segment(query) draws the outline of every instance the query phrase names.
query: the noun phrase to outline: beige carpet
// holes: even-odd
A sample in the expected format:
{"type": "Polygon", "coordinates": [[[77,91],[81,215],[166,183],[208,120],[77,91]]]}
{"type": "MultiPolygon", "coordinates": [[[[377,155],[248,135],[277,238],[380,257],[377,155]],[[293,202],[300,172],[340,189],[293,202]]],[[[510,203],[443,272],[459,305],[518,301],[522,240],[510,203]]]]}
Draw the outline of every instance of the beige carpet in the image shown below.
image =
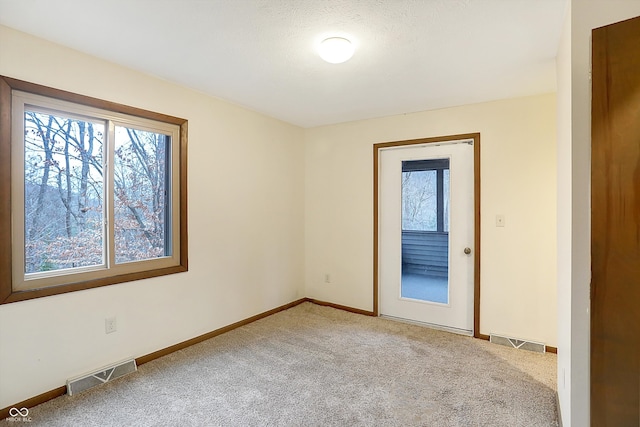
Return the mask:
{"type": "Polygon", "coordinates": [[[368,317],[305,303],[288,310],[141,366],[138,372],[72,397],[64,396],[30,409],[31,425],[62,426],[496,426],[557,426],[554,392],[556,355],[535,353],[503,347],[484,341],[384,319],[368,317]]]}

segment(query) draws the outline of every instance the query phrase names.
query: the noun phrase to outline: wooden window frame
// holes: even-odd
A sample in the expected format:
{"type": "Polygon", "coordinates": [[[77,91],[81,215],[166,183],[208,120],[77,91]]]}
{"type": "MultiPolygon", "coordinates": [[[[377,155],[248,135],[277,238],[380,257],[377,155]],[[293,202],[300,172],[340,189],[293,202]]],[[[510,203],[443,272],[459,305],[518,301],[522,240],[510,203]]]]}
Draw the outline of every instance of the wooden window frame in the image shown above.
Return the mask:
{"type": "Polygon", "coordinates": [[[188,120],[73,93],[12,78],[0,76],[0,304],[9,303],[82,290],[187,271],[188,267],[187,201],[187,140],[188,120]],[[177,211],[180,217],[178,222],[179,232],[179,253],[177,257],[178,263],[167,267],[153,268],[81,280],[74,279],[74,275],[61,275],[60,278],[67,278],[70,283],[57,284],[36,289],[15,290],[13,275],[13,252],[20,249],[13,247],[12,206],[12,150],[15,146],[12,142],[12,103],[13,91],[19,91],[119,114],[123,114],[179,126],[178,158],[174,160],[172,174],[178,174],[178,186],[172,191],[179,191],[177,211]]]}

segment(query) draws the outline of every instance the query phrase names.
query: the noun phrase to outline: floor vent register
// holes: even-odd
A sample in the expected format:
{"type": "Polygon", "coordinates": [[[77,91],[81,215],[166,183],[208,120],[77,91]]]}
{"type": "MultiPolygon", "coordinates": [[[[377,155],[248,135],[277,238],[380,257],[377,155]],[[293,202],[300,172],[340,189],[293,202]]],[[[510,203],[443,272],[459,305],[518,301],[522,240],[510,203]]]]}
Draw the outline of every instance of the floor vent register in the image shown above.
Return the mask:
{"type": "Polygon", "coordinates": [[[137,367],[135,359],[129,359],[100,369],[94,372],[67,380],[67,394],[71,396],[91,388],[114,380],[123,376],[137,371],[137,367]]]}
{"type": "Polygon", "coordinates": [[[540,353],[546,353],[546,348],[545,344],[513,338],[492,334],[490,336],[490,342],[493,343],[506,346],[540,353]]]}

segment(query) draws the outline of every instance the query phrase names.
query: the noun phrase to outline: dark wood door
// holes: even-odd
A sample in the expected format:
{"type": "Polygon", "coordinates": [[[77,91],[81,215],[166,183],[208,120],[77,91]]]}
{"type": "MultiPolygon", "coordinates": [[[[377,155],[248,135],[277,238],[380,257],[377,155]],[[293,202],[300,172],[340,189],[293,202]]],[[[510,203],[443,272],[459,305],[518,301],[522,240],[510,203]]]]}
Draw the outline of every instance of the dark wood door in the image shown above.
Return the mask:
{"type": "Polygon", "coordinates": [[[593,30],[592,39],[592,236],[591,244],[592,264],[591,305],[591,426],[640,426],[640,17],[633,19],[593,30]]]}

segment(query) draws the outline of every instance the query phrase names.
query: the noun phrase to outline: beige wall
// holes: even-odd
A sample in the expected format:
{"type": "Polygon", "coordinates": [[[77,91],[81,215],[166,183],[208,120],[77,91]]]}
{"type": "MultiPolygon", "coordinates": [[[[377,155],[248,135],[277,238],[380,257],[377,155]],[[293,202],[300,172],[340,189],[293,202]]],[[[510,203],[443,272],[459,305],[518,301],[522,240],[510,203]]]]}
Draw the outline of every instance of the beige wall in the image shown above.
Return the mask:
{"type": "Polygon", "coordinates": [[[304,255],[303,234],[304,149],[301,129],[143,74],[129,70],[0,26],[0,74],[129,105],[189,119],[188,181],[189,191],[189,272],[0,306],[0,409],[63,385],[66,379],[128,357],[144,355],[292,301],[302,296],[304,255]],[[116,315],[118,332],[108,335],[104,333],[104,318],[116,315]]]}
{"type": "MultiPolygon", "coordinates": [[[[557,68],[558,133],[557,152],[558,171],[557,228],[558,260],[557,264],[558,270],[558,314],[557,318],[558,348],[557,390],[560,402],[569,402],[571,397],[571,349],[570,344],[572,332],[571,315],[571,287],[565,285],[571,282],[571,237],[572,229],[571,206],[571,63],[571,10],[567,8],[562,36],[556,60],[557,68]]],[[[566,426],[570,426],[570,413],[563,408],[562,416],[566,426]]]]}
{"type": "Polygon", "coordinates": [[[369,120],[310,129],[306,131],[305,235],[306,249],[306,296],[372,311],[373,255],[373,180],[372,147],[374,143],[473,132],[481,132],[481,236],[481,333],[499,333],[556,345],[556,95],[549,94],[369,120]],[[505,214],[506,228],[495,228],[495,214],[505,214]],[[324,283],[325,272],[331,275],[331,283],[324,283]]]}
{"type": "Polygon", "coordinates": [[[590,319],[589,310],[590,268],[590,205],[591,87],[589,74],[592,29],[640,15],[640,2],[636,0],[572,0],[570,4],[570,19],[565,22],[564,37],[558,60],[558,98],[561,102],[558,109],[558,127],[559,131],[558,150],[560,154],[558,167],[559,197],[559,225],[570,226],[570,230],[560,230],[558,253],[561,266],[558,279],[559,297],[558,304],[560,337],[559,344],[558,376],[559,397],[564,426],[589,426],[589,395],[590,319]],[[570,34],[570,47],[566,47],[566,36],[570,34]],[[565,330],[568,323],[569,331],[565,330]]]}

